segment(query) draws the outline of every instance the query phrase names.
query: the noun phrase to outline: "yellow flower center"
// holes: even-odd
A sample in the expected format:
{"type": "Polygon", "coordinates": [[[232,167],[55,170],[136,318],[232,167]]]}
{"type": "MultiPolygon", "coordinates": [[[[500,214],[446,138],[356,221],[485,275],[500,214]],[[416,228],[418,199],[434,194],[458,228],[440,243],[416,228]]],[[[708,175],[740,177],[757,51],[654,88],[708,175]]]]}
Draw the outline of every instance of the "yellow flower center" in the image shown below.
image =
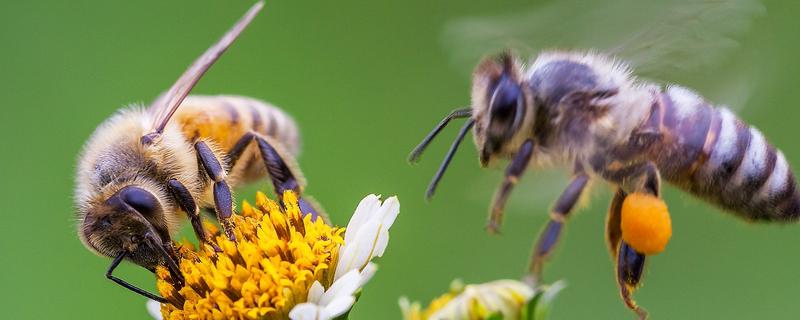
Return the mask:
{"type": "Polygon", "coordinates": [[[344,228],[335,228],[327,225],[320,218],[312,222],[310,215],[303,216],[299,208],[296,195],[288,191],[283,197],[285,209],[259,192],[256,196],[256,207],[244,201],[240,215],[234,215],[236,243],[230,241],[213,225],[207,223],[206,227],[212,232],[215,243],[223,251],[218,253],[207,245],[197,251],[189,244],[182,244],[179,249],[181,271],[185,279],[185,284],[179,288],[165,267],[157,268],[157,289],[171,304],[162,305],[162,313],[165,319],[223,319],[238,318],[261,319],[286,319],[290,310],[296,305],[306,301],[309,289],[316,279],[327,288],[332,282],[339,248],[343,241],[344,228]]]}

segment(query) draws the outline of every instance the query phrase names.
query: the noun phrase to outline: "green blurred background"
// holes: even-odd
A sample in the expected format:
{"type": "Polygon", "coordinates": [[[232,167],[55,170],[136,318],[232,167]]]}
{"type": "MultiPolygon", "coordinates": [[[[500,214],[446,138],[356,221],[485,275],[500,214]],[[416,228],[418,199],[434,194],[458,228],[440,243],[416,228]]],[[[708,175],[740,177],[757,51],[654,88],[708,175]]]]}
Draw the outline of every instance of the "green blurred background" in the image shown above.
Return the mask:
{"type": "MultiPolygon", "coordinates": [[[[529,1],[270,1],[261,15],[195,89],[196,93],[237,93],[262,98],[284,108],[296,118],[304,135],[300,163],[310,183],[307,191],[323,203],[336,223],[345,225],[357,202],[367,193],[400,196],[402,213],[391,231],[391,242],[376,277],[370,282],[352,315],[354,319],[400,318],[397,300],[402,295],[425,302],[445,291],[455,277],[470,283],[520,276],[526,266],[532,239],[546,220],[548,206],[566,184],[563,173],[547,172],[527,175],[510,202],[502,237],[484,233],[486,209],[503,170],[480,170],[473,145],[467,142],[453,163],[433,203],[424,203],[422,194],[456,129],[451,127],[414,168],[405,163],[406,154],[447,111],[469,103],[469,65],[451,64],[450,49],[442,45],[441,32],[448,22],[463,16],[482,17],[535,8],[543,4],[529,1]]],[[[0,77],[2,160],[2,240],[0,244],[0,307],[3,319],[145,319],[144,299],[118,287],[103,277],[110,260],[91,255],[76,238],[71,199],[76,156],[84,140],[100,122],[126,103],[149,101],[163,90],[247,8],[253,1],[3,1],[0,6],[0,77]]],[[[674,236],[666,252],[650,260],[644,287],[635,297],[657,319],[705,319],[796,318],[800,311],[800,230],[799,226],[748,225],[670,187],[664,194],[673,214],[674,236]]],[[[800,3],[788,0],[765,2],[766,11],[743,37],[740,50],[730,61],[702,73],[670,79],[694,87],[714,101],[726,102],[727,96],[713,86],[735,70],[746,70],[749,99],[739,116],[760,128],[796,167],[800,165],[797,135],[800,43],[798,39],[800,3]]],[[[556,301],[553,319],[625,319],[633,317],[620,301],[603,239],[604,216],[610,193],[601,183],[590,204],[573,218],[545,276],[548,280],[567,279],[569,286],[556,301]]],[[[152,289],[152,275],[126,264],[119,275],[152,289]]],[[[560,30],[555,26],[541,42],[558,44],[560,30]]],[[[239,190],[239,199],[248,198],[262,185],[239,190]]],[[[614,15],[603,21],[585,21],[585,25],[615,23],[614,15]]],[[[619,11],[618,16],[637,15],[638,11],[619,11]]]]}

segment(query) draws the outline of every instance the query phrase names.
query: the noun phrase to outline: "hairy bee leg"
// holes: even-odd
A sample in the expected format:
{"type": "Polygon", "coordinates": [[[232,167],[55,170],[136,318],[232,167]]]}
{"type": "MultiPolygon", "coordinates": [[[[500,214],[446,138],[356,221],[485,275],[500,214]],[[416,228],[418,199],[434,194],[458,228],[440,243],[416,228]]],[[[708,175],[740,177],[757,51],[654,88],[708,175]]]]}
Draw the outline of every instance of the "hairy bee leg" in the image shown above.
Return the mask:
{"type": "Polygon", "coordinates": [[[533,141],[529,139],[524,142],[508,166],[505,173],[504,179],[497,191],[493,201],[487,226],[487,230],[492,234],[499,233],[499,228],[502,223],[504,208],[508,198],[515,185],[518,183],[519,179],[527,167],[532,155],[534,147],[533,141]]]}
{"type": "Polygon", "coordinates": [[[299,201],[303,201],[307,203],[311,208],[313,208],[312,212],[315,212],[318,216],[322,218],[324,223],[329,225],[333,225],[330,220],[329,216],[323,206],[313,197],[308,195],[304,195],[299,201]]]}
{"type": "Polygon", "coordinates": [[[264,137],[256,133],[250,132],[242,136],[236,143],[229,154],[229,162],[232,166],[239,159],[246,148],[252,141],[256,141],[262,160],[263,160],[277,196],[281,197],[285,191],[292,190],[298,197],[298,201],[301,212],[311,214],[312,219],[316,219],[320,214],[318,209],[313,205],[301,197],[302,193],[302,187],[292,169],[297,167],[293,159],[286,155],[281,153],[264,137]]]}
{"type": "Polygon", "coordinates": [[[622,233],[620,228],[622,203],[627,195],[622,189],[618,189],[615,194],[610,205],[606,220],[606,239],[609,251],[615,264],[616,275],[621,297],[627,307],[637,313],[639,319],[645,319],[647,315],[646,311],[637,305],[631,295],[638,285],[643,274],[646,256],[638,253],[622,240],[622,233]]]}
{"type": "Polygon", "coordinates": [[[613,197],[607,213],[605,229],[606,229],[606,242],[612,259],[616,260],[618,250],[622,234],[621,227],[621,212],[622,204],[627,194],[621,189],[617,189],[613,197]]]}
{"type": "Polygon", "coordinates": [[[113,272],[125,258],[126,252],[123,251],[115,257],[105,274],[106,278],[110,280],[129,290],[141,295],[145,297],[159,302],[160,303],[165,304],[170,303],[167,299],[151,293],[125,281],[113,275],[113,272]]]}
{"type": "Polygon", "coordinates": [[[198,157],[205,171],[214,182],[213,191],[216,215],[218,220],[222,226],[227,237],[232,241],[237,240],[233,231],[233,222],[231,218],[233,211],[233,201],[230,188],[225,179],[225,172],[222,165],[208,145],[203,141],[199,141],[195,143],[195,148],[198,154],[198,157]]]}
{"type": "Polygon", "coordinates": [[[548,223],[541,232],[534,248],[529,269],[528,281],[537,285],[542,276],[543,264],[556,245],[566,220],[588,184],[589,178],[579,167],[576,173],[570,183],[562,193],[551,211],[551,217],[548,223]]]}
{"type": "Polygon", "coordinates": [[[609,251],[613,258],[616,260],[618,248],[622,237],[621,224],[621,212],[623,203],[628,194],[625,189],[631,192],[638,191],[647,193],[659,197],[660,195],[660,178],[657,168],[651,161],[647,163],[633,166],[628,168],[612,171],[610,177],[618,181],[623,181],[625,176],[632,176],[634,177],[625,188],[618,188],[615,193],[610,204],[606,220],[606,239],[609,251]]]}
{"type": "Polygon", "coordinates": [[[316,220],[319,215],[313,206],[302,198],[302,188],[298,180],[293,173],[285,158],[273,147],[268,140],[261,136],[256,135],[255,139],[268,172],[272,180],[275,189],[279,197],[282,197],[283,193],[288,190],[292,190],[298,197],[298,202],[301,212],[311,214],[312,220],[316,220]]]}
{"type": "MultiPolygon", "coordinates": [[[[606,236],[616,269],[616,276],[621,296],[626,306],[638,314],[640,319],[647,319],[647,312],[636,303],[632,296],[633,293],[640,284],[644,273],[646,255],[637,252],[622,239],[622,234],[620,225],[622,204],[627,196],[626,190],[618,189],[610,206],[606,224],[606,236]]],[[[631,191],[647,193],[658,197],[660,193],[660,178],[657,168],[651,161],[635,169],[638,173],[639,177],[632,180],[632,185],[627,186],[631,191]]]]}
{"type": "Polygon", "coordinates": [[[209,245],[217,252],[221,252],[221,249],[209,239],[208,235],[205,231],[202,223],[202,219],[199,212],[199,207],[197,206],[195,201],[188,189],[176,179],[170,179],[168,182],[169,189],[171,194],[181,208],[181,209],[185,211],[189,217],[195,234],[201,242],[209,245]]]}
{"type": "Polygon", "coordinates": [[[644,271],[646,256],[637,252],[626,243],[621,240],[617,253],[617,278],[621,296],[626,306],[637,314],[640,319],[647,319],[648,313],[636,303],[632,296],[632,294],[639,285],[644,271]]]}

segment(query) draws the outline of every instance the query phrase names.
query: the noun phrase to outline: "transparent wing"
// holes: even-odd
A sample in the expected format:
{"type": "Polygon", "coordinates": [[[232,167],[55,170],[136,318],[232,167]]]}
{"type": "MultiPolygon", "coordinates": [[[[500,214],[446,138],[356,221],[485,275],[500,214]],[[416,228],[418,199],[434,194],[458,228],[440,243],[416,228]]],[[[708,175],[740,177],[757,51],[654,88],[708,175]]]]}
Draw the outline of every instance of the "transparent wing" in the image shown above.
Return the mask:
{"type": "Polygon", "coordinates": [[[153,120],[152,127],[153,133],[160,134],[181,103],[202,76],[235,40],[264,6],[264,1],[259,1],[248,10],[245,14],[218,42],[213,45],[196,60],[179,78],[168,91],[157,98],[150,107],[149,111],[153,116],[153,120]]]}
{"type": "MultiPolygon", "coordinates": [[[[625,60],[633,66],[637,75],[648,78],[671,81],[677,77],[685,77],[724,63],[739,46],[739,41],[755,19],[766,11],[758,0],[683,0],[661,1],[620,0],[598,1],[564,0],[545,2],[535,6],[501,15],[459,18],[445,24],[441,41],[451,55],[451,63],[461,71],[470,72],[482,57],[511,48],[522,57],[534,57],[540,50],[556,49],[598,50],[625,60]]],[[[744,104],[749,92],[750,79],[736,70],[731,69],[716,75],[717,88],[710,93],[722,102],[737,108],[744,104]]],[[[520,185],[515,194],[540,195],[537,199],[549,203],[561,191],[550,186],[563,184],[566,178],[557,174],[546,174],[536,177],[537,183],[520,185]]],[[[507,211],[512,211],[515,204],[511,200],[507,211]]]]}
{"type": "Polygon", "coordinates": [[[740,47],[739,39],[750,27],[754,18],[766,11],[758,0],[710,0],[708,1],[676,1],[674,6],[664,8],[665,15],[654,20],[641,30],[637,31],[615,47],[609,49],[610,53],[626,57],[641,73],[658,75],[667,72],[688,72],[723,63],[730,54],[740,47]]]}
{"type": "Polygon", "coordinates": [[[709,0],[641,1],[633,0],[591,1],[565,0],[546,4],[506,15],[457,19],[446,24],[443,34],[443,42],[452,52],[452,61],[459,68],[470,69],[483,56],[510,47],[522,54],[533,54],[543,49],[593,49],[612,54],[629,62],[634,66],[638,75],[659,79],[667,79],[672,75],[722,63],[739,45],[738,39],[750,26],[754,18],[764,12],[764,8],[758,0],[709,0]]]}

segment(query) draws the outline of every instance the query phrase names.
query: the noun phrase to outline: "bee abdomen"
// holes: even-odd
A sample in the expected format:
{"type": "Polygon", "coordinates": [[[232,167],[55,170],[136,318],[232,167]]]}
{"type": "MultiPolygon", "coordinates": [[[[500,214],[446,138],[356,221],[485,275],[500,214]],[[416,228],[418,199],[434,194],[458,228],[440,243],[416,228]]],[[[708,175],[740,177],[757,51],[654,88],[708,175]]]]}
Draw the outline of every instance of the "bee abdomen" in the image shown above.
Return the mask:
{"type": "Polygon", "coordinates": [[[690,191],[711,201],[750,220],[796,220],[800,215],[800,196],[796,191],[796,181],[783,154],[768,143],[761,132],[738,119],[727,108],[714,108],[710,122],[719,124],[710,126],[700,158],[696,162],[697,166],[692,174],[690,191]]]}
{"type": "Polygon", "coordinates": [[[281,110],[262,101],[248,97],[227,95],[213,96],[198,96],[192,95],[186,99],[176,115],[186,136],[193,140],[200,138],[210,139],[225,150],[230,150],[237,141],[250,130],[269,137],[280,144],[287,151],[294,155],[299,151],[299,136],[297,127],[293,119],[281,110]]]}
{"type": "Polygon", "coordinates": [[[252,130],[272,138],[280,142],[285,149],[294,155],[296,155],[299,149],[299,136],[298,129],[293,119],[283,111],[275,107],[258,100],[247,98],[241,98],[244,103],[240,105],[240,109],[247,109],[243,112],[249,113],[251,121],[250,124],[252,130]]]}

